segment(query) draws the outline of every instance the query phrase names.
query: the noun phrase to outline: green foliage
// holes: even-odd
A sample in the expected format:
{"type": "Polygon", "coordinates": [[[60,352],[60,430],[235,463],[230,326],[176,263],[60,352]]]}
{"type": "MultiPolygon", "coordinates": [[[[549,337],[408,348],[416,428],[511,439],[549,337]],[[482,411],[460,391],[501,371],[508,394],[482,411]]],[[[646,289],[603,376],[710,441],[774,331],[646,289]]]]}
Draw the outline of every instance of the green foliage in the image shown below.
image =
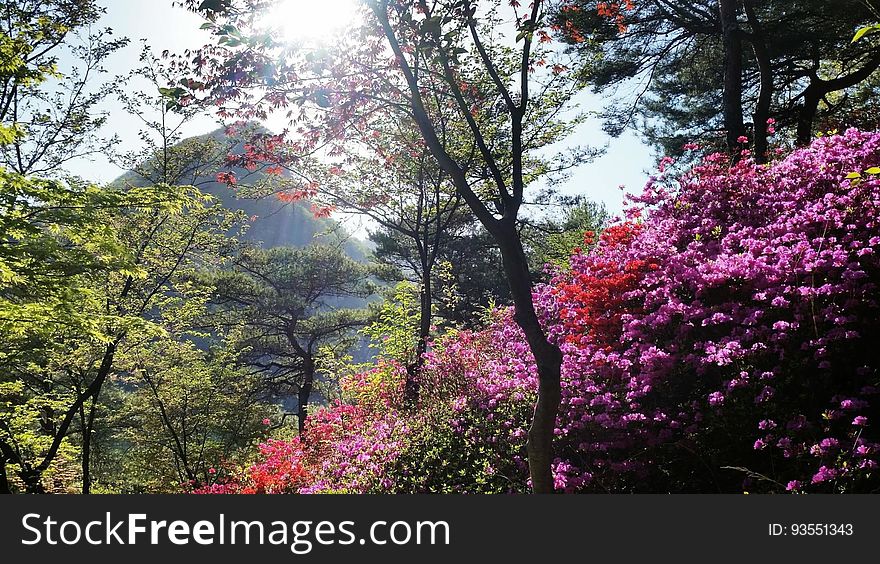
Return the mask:
{"type": "Polygon", "coordinates": [[[321,375],[321,379],[315,382],[314,390],[329,403],[343,399],[343,382],[367,371],[373,366],[372,358],[369,362],[356,362],[352,354],[345,350],[340,350],[340,347],[330,344],[319,347],[315,360],[316,369],[321,375]]]}
{"type": "MultiPolygon", "coordinates": [[[[137,196],[105,191],[92,185],[66,185],[60,182],[32,179],[0,168],[0,283],[0,330],[10,339],[24,339],[52,331],[53,326],[71,326],[97,338],[102,338],[102,319],[68,306],[75,303],[94,304],[97,297],[93,289],[80,284],[82,276],[111,270],[130,271],[133,267],[131,258],[111,227],[105,221],[108,210],[136,202],[137,196]]],[[[162,204],[153,198],[151,203],[162,204]]]]}
{"type": "Polygon", "coordinates": [[[101,82],[107,57],[128,43],[127,39],[114,37],[111,29],[99,29],[96,25],[104,11],[94,0],[9,0],[3,3],[3,17],[0,23],[0,81],[4,85],[0,94],[0,163],[8,169],[24,174],[57,175],[66,162],[77,157],[105,151],[114,145],[115,139],[102,136],[100,130],[106,121],[106,115],[99,107],[119,86],[116,78],[101,82]],[[66,54],[64,65],[60,64],[62,52],[66,54]]]}
{"type": "MultiPolygon", "coordinates": [[[[521,446],[495,435],[493,428],[472,411],[463,411],[450,418],[448,412],[450,403],[437,401],[435,409],[429,408],[412,421],[405,445],[389,470],[395,478],[395,492],[453,494],[460,493],[505,494],[518,490],[521,472],[513,461],[522,456],[521,446]],[[460,428],[473,429],[468,433],[461,433],[460,428]]],[[[500,420],[514,419],[519,420],[528,419],[528,409],[511,404],[498,409],[493,415],[500,420]]]]}
{"type": "Polygon", "coordinates": [[[390,289],[384,301],[377,307],[371,322],[362,329],[362,333],[371,340],[371,347],[377,350],[381,357],[395,361],[405,366],[414,362],[417,349],[417,344],[413,337],[419,333],[420,312],[419,291],[416,285],[406,282],[400,282],[390,289]]]}
{"type": "MultiPolygon", "coordinates": [[[[147,342],[173,331],[175,323],[161,314],[172,304],[185,304],[186,286],[182,275],[209,259],[214,263],[234,218],[211,204],[211,199],[192,187],[161,186],[126,189],[109,189],[33,179],[2,171],[0,190],[0,271],[4,272],[0,292],[0,358],[3,408],[0,412],[0,442],[5,456],[32,490],[40,488],[42,477],[71,443],[69,434],[75,419],[85,420],[84,408],[94,409],[103,385],[113,371],[116,352],[132,343],[147,342]]],[[[177,320],[185,319],[193,302],[177,309],[177,320]]]]}
{"type": "Polygon", "coordinates": [[[122,371],[112,386],[120,404],[103,414],[102,426],[114,430],[104,444],[105,455],[97,472],[97,486],[105,491],[123,492],[176,492],[182,483],[211,484],[218,478],[217,469],[245,463],[259,441],[268,438],[269,426],[262,421],[278,417],[277,408],[258,400],[262,383],[256,375],[235,367],[235,355],[228,351],[217,349],[207,351],[186,340],[163,338],[134,349],[119,360],[122,371]]]}
{"type": "Polygon", "coordinates": [[[561,217],[548,219],[540,223],[527,225],[524,239],[529,243],[530,259],[533,271],[539,271],[547,264],[558,267],[567,267],[571,256],[578,249],[585,248],[585,233],[592,233],[591,239],[597,237],[609,221],[609,215],[603,205],[582,197],[562,199],[560,204],[563,208],[561,217]]]}
{"type": "MultiPolygon", "coordinates": [[[[665,155],[678,156],[686,143],[699,142],[709,150],[724,146],[723,91],[726,56],[721,31],[720,14],[717,0],[681,0],[634,2],[634,9],[625,14],[626,31],[596,13],[595,3],[578,0],[581,10],[559,12],[557,22],[575,27],[583,41],[570,40],[573,50],[580,54],[580,72],[597,93],[609,96],[602,111],[607,132],[617,135],[634,126],[665,155]],[[625,88],[626,83],[635,80],[641,85],[637,88],[625,88]]],[[[873,105],[873,95],[863,97],[858,93],[880,65],[875,45],[864,38],[878,18],[870,3],[863,0],[748,1],[735,2],[743,82],[741,106],[749,139],[753,141],[756,129],[766,129],[767,123],[755,123],[755,119],[776,119],[777,136],[792,138],[801,120],[807,121],[812,131],[861,125],[848,120],[873,105]],[[760,57],[766,56],[767,79],[772,83],[772,92],[763,92],[769,99],[769,116],[756,111],[762,94],[760,57]],[[805,108],[803,102],[806,94],[821,93],[815,108],[805,108]],[[853,30],[858,30],[859,41],[853,41],[853,30]]]]}
{"type": "Polygon", "coordinates": [[[355,344],[353,332],[367,321],[365,311],[356,306],[373,293],[373,286],[369,281],[370,269],[348,257],[339,248],[323,245],[315,245],[301,248],[279,247],[268,249],[246,248],[234,258],[230,269],[210,271],[203,280],[214,289],[210,321],[214,325],[226,328],[228,345],[240,352],[239,361],[261,375],[269,392],[288,400],[291,394],[297,395],[300,405],[308,402],[317,372],[316,360],[320,354],[325,360],[335,355],[342,355],[355,344]]]}
{"type": "Polygon", "coordinates": [[[491,302],[510,303],[509,287],[504,271],[501,256],[491,235],[479,224],[471,223],[464,226],[443,246],[438,257],[441,265],[445,263],[449,267],[436,272],[435,285],[443,299],[437,304],[438,316],[442,319],[452,323],[471,326],[479,322],[480,312],[491,302]]]}

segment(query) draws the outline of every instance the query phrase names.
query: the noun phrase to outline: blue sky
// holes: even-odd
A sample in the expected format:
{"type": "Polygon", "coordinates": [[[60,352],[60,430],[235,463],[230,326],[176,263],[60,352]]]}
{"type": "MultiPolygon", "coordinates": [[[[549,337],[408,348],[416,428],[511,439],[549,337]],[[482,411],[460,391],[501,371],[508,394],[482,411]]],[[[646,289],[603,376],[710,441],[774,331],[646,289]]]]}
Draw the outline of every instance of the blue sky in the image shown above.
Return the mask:
{"type": "MultiPolygon", "coordinates": [[[[107,8],[107,14],[101,23],[112,28],[116,35],[130,37],[131,44],[113,56],[107,67],[109,74],[123,74],[137,65],[141,39],[147,39],[157,53],[165,49],[175,52],[200,46],[209,39],[208,33],[199,29],[201,18],[182,9],[172,6],[172,0],[103,0],[102,4],[107,8]]],[[[617,139],[611,139],[602,132],[599,121],[591,118],[567,141],[573,145],[608,146],[608,151],[594,162],[580,166],[560,188],[566,194],[584,194],[594,200],[603,202],[613,214],[621,211],[622,192],[618,186],[625,185],[628,191],[639,191],[646,180],[648,171],[653,169],[655,161],[652,150],[640,142],[635,134],[629,133],[617,139]]],[[[110,117],[107,128],[121,135],[123,148],[136,149],[139,121],[109,104],[110,117]]],[[[104,158],[91,161],[81,161],[70,166],[71,172],[95,181],[110,181],[123,172],[104,158]]],[[[217,120],[209,116],[190,123],[186,136],[205,133],[217,128],[217,120]]],[[[584,93],[582,106],[586,109],[595,109],[601,106],[601,99],[591,93],[584,93]]],[[[313,4],[312,11],[320,9],[313,4]]]]}

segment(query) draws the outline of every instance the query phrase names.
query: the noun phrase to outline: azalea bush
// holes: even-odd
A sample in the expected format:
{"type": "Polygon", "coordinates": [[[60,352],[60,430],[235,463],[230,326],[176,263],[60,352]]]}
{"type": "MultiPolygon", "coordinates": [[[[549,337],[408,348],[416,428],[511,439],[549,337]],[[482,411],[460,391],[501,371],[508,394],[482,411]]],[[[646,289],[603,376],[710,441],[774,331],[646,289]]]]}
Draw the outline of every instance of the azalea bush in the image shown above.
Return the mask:
{"type": "Polygon", "coordinates": [[[302,433],[290,439],[271,438],[261,444],[255,461],[242,467],[219,469],[213,483],[196,487],[194,493],[239,493],[248,494],[271,493],[365,493],[386,491],[393,487],[388,470],[403,447],[408,431],[406,419],[399,412],[406,373],[405,367],[396,361],[380,357],[375,365],[369,369],[348,371],[339,378],[342,397],[312,412],[302,433]]]}
{"type": "MultiPolygon", "coordinates": [[[[854,131],[821,139],[769,165],[756,165],[746,152],[735,165],[718,153],[678,176],[662,172],[631,200],[624,219],[597,236],[589,232],[566,268],[557,268],[534,295],[543,325],[564,353],[562,402],[555,432],[554,480],[557,491],[630,492],[864,492],[878,490],[879,348],[872,346],[880,328],[880,227],[880,134],[854,131]]],[[[536,369],[523,336],[508,310],[499,310],[484,330],[452,332],[434,342],[420,375],[422,394],[418,408],[403,409],[394,383],[403,381],[404,371],[386,362],[348,382],[344,400],[318,412],[304,434],[282,449],[270,443],[261,461],[233,482],[235,491],[380,491],[521,492],[529,488],[524,446],[537,383],[536,369]],[[271,480],[262,477],[263,469],[279,468],[271,480]],[[283,487],[272,482],[282,472],[283,487]]]]}
{"type": "Polygon", "coordinates": [[[571,272],[561,273],[539,293],[545,319],[565,353],[566,387],[558,433],[563,455],[557,474],[557,487],[665,491],[764,491],[768,490],[869,491],[877,488],[877,435],[871,426],[877,416],[878,351],[869,345],[880,320],[877,301],[880,186],[880,135],[852,130],[841,136],[824,138],[770,166],[757,166],[747,157],[731,168],[725,156],[712,155],[673,183],[662,177],[652,180],[628,211],[629,221],[607,231],[593,252],[572,256],[571,272]]]}
{"type": "Polygon", "coordinates": [[[476,493],[526,492],[528,472],[525,448],[526,433],[536,398],[537,371],[522,333],[512,318],[510,309],[494,312],[486,330],[453,332],[433,344],[433,350],[427,353],[420,384],[421,392],[419,409],[410,416],[411,435],[406,450],[399,455],[394,472],[397,491],[409,492],[476,493]]]}

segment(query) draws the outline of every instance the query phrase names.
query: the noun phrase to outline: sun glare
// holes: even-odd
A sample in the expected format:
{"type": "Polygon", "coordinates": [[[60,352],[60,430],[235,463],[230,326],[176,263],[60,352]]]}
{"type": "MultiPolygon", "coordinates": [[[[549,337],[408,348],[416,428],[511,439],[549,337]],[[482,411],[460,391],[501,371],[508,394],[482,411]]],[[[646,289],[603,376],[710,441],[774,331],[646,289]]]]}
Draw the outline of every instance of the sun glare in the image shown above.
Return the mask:
{"type": "Polygon", "coordinates": [[[276,6],[270,10],[265,19],[266,26],[277,30],[287,41],[322,41],[340,33],[353,23],[357,9],[356,0],[280,0],[276,6]]]}

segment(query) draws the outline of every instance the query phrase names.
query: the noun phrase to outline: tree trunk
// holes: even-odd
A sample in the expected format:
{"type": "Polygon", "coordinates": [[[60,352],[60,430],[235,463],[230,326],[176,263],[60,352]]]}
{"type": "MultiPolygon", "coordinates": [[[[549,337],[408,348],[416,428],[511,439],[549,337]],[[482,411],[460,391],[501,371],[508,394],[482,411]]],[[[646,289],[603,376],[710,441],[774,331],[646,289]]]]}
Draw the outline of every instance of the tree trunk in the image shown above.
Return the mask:
{"type": "Polygon", "coordinates": [[[867,79],[880,67],[880,50],[859,68],[845,75],[829,80],[824,80],[819,77],[815,68],[810,78],[810,83],[802,94],[804,101],[799,114],[796,141],[799,146],[806,146],[812,141],[813,125],[820,103],[826,95],[835,92],[854,86],[867,79]]]}
{"type": "Polygon", "coordinates": [[[797,127],[796,142],[798,146],[806,146],[811,142],[813,135],[813,124],[822,96],[821,92],[811,83],[804,92],[804,103],[800,110],[797,127]]]}
{"type": "Polygon", "coordinates": [[[91,432],[84,432],[83,442],[82,463],[81,465],[82,469],[82,494],[87,495],[91,493],[90,462],[90,439],[88,436],[91,432]]]}
{"type": "MultiPolygon", "coordinates": [[[[539,378],[538,395],[527,446],[533,493],[553,493],[552,444],[561,391],[561,374],[562,354],[559,348],[548,341],[538,320],[532,298],[530,273],[520,237],[516,227],[516,216],[523,199],[521,122],[529,99],[528,84],[531,35],[525,37],[522,57],[520,102],[517,107],[508,93],[507,104],[512,114],[513,194],[509,192],[495,160],[462,98],[455,78],[449,68],[443,49],[437,50],[445,67],[447,84],[457,96],[460,109],[493,176],[506,209],[502,219],[497,219],[471,187],[465,172],[446,150],[424,105],[418,79],[409,65],[388,18],[388,2],[369,2],[396,57],[409,88],[412,114],[429,148],[441,169],[450,175],[458,192],[481,223],[493,236],[500,249],[515,308],[515,320],[523,331],[535,360],[539,378]]],[[[533,2],[531,20],[537,21],[542,2],[533,2]]],[[[499,77],[494,76],[500,90],[507,92],[499,77]]],[[[484,50],[480,56],[488,58],[484,50]]]]}
{"type": "Polygon", "coordinates": [[[40,478],[52,463],[71,424],[83,403],[90,398],[97,398],[112,368],[116,350],[124,335],[121,335],[113,342],[106,345],[105,352],[95,378],[85,392],[79,396],[73,405],[69,407],[57,430],[52,443],[40,464],[22,475],[22,479],[27,484],[29,480],[36,480],[34,487],[41,489],[40,478]],[[35,478],[28,474],[35,474],[35,478]]]}
{"type": "Polygon", "coordinates": [[[0,455],[0,495],[12,493],[9,485],[7,472],[6,467],[6,460],[4,456],[0,455]]]}
{"type": "Polygon", "coordinates": [[[419,390],[419,384],[418,377],[424,362],[424,355],[427,350],[427,342],[429,338],[432,315],[432,298],[431,273],[427,265],[423,265],[423,273],[420,294],[420,312],[418,339],[414,360],[407,368],[407,378],[404,389],[404,401],[407,406],[414,407],[418,404],[419,390]]]}
{"type": "Polygon", "coordinates": [[[719,0],[720,16],[724,54],[723,115],[727,147],[735,159],[741,148],[738,139],[746,134],[743,116],[742,105],[742,92],[743,88],[742,75],[742,48],[741,35],[737,20],[737,0],[719,0]]]}
{"type": "Polygon", "coordinates": [[[744,5],[748,21],[751,28],[751,36],[750,40],[759,71],[760,79],[760,86],[758,98],[753,115],[754,133],[754,154],[755,160],[759,165],[768,162],[769,154],[768,129],[774,84],[770,57],[766,45],[765,36],[761,25],[749,0],[744,5]]]}
{"type": "Polygon", "coordinates": [[[561,399],[561,375],[562,353],[557,346],[549,342],[537,318],[532,297],[531,278],[526,258],[519,235],[514,226],[510,225],[495,234],[501,253],[515,308],[515,321],[523,331],[535,360],[538,372],[538,396],[528,436],[527,451],[533,493],[553,493],[554,487],[551,466],[553,459],[552,446],[558,410],[561,399]]]}
{"type": "Polygon", "coordinates": [[[308,414],[308,407],[314,383],[315,369],[313,359],[305,359],[305,363],[303,384],[299,387],[297,399],[298,399],[297,414],[299,435],[303,435],[308,414]]]}
{"type": "Polygon", "coordinates": [[[123,337],[119,336],[115,341],[106,345],[105,352],[95,378],[89,386],[66,411],[65,415],[57,429],[51,445],[38,466],[31,466],[20,463],[22,467],[18,475],[23,482],[27,493],[46,493],[42,483],[42,476],[54,460],[64,438],[67,434],[71,424],[86,400],[93,397],[96,402],[104,383],[111,370],[116,350],[123,337]]]}
{"type": "Polygon", "coordinates": [[[759,97],[753,114],[754,130],[754,155],[756,163],[761,164],[768,162],[769,158],[769,146],[768,121],[770,118],[770,107],[772,98],[773,82],[771,71],[768,66],[766,73],[763,66],[761,66],[761,83],[759,97]]]}
{"type": "Polygon", "coordinates": [[[87,495],[91,493],[91,484],[92,484],[90,472],[91,441],[94,424],[94,420],[97,400],[97,396],[93,396],[88,416],[86,418],[84,414],[84,406],[80,406],[82,427],[82,449],[81,458],[82,480],[82,494],[87,495]]]}

